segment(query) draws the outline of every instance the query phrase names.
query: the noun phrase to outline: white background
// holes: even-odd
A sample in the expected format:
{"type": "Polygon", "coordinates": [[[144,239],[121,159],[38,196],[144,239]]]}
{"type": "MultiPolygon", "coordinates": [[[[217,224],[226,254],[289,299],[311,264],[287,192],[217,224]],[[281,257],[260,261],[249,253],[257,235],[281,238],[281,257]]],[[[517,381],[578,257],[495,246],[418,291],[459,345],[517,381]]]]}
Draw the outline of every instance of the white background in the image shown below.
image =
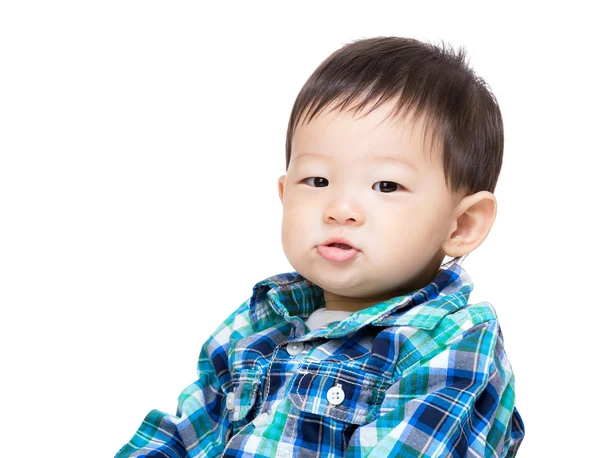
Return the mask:
{"type": "Polygon", "coordinates": [[[488,300],[497,310],[516,377],[517,401],[527,432],[519,457],[590,456],[589,443],[595,439],[598,383],[592,372],[598,365],[597,321],[598,193],[598,34],[593,12],[577,1],[554,6],[548,2],[488,5],[481,2],[226,2],[210,7],[209,2],[105,1],[3,2],[0,7],[0,431],[2,456],[112,456],[130,439],[147,412],[154,408],[174,414],[179,392],[194,380],[199,348],[216,326],[251,294],[253,284],[271,275],[293,270],[282,252],[280,237],[281,205],[277,193],[277,178],[285,172],[285,133],[293,101],[305,80],[324,58],[350,40],[381,35],[400,35],[466,47],[473,67],[490,85],[502,108],[506,137],[504,163],[497,190],[497,221],[485,242],[463,264],[476,284],[471,301],[488,300]]]}

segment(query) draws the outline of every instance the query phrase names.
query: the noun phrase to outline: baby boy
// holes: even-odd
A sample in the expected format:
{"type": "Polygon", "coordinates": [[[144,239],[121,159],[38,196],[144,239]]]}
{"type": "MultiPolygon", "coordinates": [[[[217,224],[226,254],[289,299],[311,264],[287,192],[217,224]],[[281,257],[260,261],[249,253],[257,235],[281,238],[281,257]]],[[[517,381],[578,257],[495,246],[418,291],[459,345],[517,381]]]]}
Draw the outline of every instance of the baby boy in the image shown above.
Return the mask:
{"type": "Polygon", "coordinates": [[[379,37],[355,41],[334,52],[315,70],[301,90],[292,109],[286,141],[286,175],[279,178],[278,189],[283,208],[282,248],[295,271],[272,276],[257,283],[248,299],[223,322],[202,347],[198,363],[198,379],[180,394],[176,416],[151,410],[130,442],[119,451],[116,457],[297,457],[361,457],[515,457],[524,436],[524,426],[515,406],[514,378],[495,311],[488,302],[467,304],[473,283],[462,265],[466,256],[484,242],[496,217],[495,189],[503,157],[503,124],[498,104],[485,83],[466,65],[464,51],[399,37],[379,37]]]}

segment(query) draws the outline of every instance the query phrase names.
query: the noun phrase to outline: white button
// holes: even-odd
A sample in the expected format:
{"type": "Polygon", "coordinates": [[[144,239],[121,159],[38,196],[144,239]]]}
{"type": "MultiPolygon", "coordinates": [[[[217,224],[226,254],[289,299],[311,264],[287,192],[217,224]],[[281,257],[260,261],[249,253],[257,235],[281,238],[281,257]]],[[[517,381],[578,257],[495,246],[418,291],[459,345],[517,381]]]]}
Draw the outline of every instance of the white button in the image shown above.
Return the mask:
{"type": "Polygon", "coordinates": [[[288,353],[292,356],[298,355],[300,353],[304,350],[304,344],[301,342],[291,342],[287,344],[286,349],[288,353]]]}
{"type": "Polygon", "coordinates": [[[253,420],[253,424],[258,427],[267,424],[269,421],[269,417],[270,417],[268,413],[261,413],[253,420]]]}
{"type": "Polygon", "coordinates": [[[334,387],[332,387],[328,390],[327,395],[327,399],[330,403],[334,405],[338,405],[342,403],[343,402],[345,398],[345,394],[340,384],[338,384],[334,387]]]}
{"type": "Polygon", "coordinates": [[[226,401],[226,406],[228,410],[233,410],[234,406],[234,398],[235,396],[233,392],[231,392],[227,394],[226,401]]]}

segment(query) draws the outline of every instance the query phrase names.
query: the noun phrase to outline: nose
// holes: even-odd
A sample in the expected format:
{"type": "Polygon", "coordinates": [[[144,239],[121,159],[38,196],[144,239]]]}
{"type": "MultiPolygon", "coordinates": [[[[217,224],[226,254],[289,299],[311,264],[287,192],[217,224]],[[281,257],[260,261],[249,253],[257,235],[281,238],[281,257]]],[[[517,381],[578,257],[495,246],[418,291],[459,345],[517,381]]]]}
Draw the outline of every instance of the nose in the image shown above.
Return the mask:
{"type": "Polygon", "coordinates": [[[364,220],[364,214],[360,211],[346,202],[337,201],[328,206],[324,213],[324,219],[325,223],[332,223],[336,222],[339,224],[363,224],[364,220]]]}

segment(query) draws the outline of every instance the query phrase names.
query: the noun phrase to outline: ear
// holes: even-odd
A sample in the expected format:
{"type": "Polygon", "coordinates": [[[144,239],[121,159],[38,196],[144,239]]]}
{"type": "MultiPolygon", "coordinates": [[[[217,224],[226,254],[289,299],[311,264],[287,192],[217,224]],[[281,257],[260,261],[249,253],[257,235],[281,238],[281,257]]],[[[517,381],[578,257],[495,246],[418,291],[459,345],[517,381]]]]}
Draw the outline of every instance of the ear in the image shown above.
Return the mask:
{"type": "Polygon", "coordinates": [[[284,187],[285,183],[286,175],[282,175],[278,180],[278,187],[279,197],[283,205],[283,201],[284,187]]]}
{"type": "Polygon", "coordinates": [[[446,255],[450,257],[456,257],[464,255],[471,252],[481,245],[486,238],[495,220],[497,208],[497,203],[494,195],[487,191],[481,191],[479,192],[462,198],[456,207],[451,226],[447,239],[443,243],[442,248],[446,255]]]}

